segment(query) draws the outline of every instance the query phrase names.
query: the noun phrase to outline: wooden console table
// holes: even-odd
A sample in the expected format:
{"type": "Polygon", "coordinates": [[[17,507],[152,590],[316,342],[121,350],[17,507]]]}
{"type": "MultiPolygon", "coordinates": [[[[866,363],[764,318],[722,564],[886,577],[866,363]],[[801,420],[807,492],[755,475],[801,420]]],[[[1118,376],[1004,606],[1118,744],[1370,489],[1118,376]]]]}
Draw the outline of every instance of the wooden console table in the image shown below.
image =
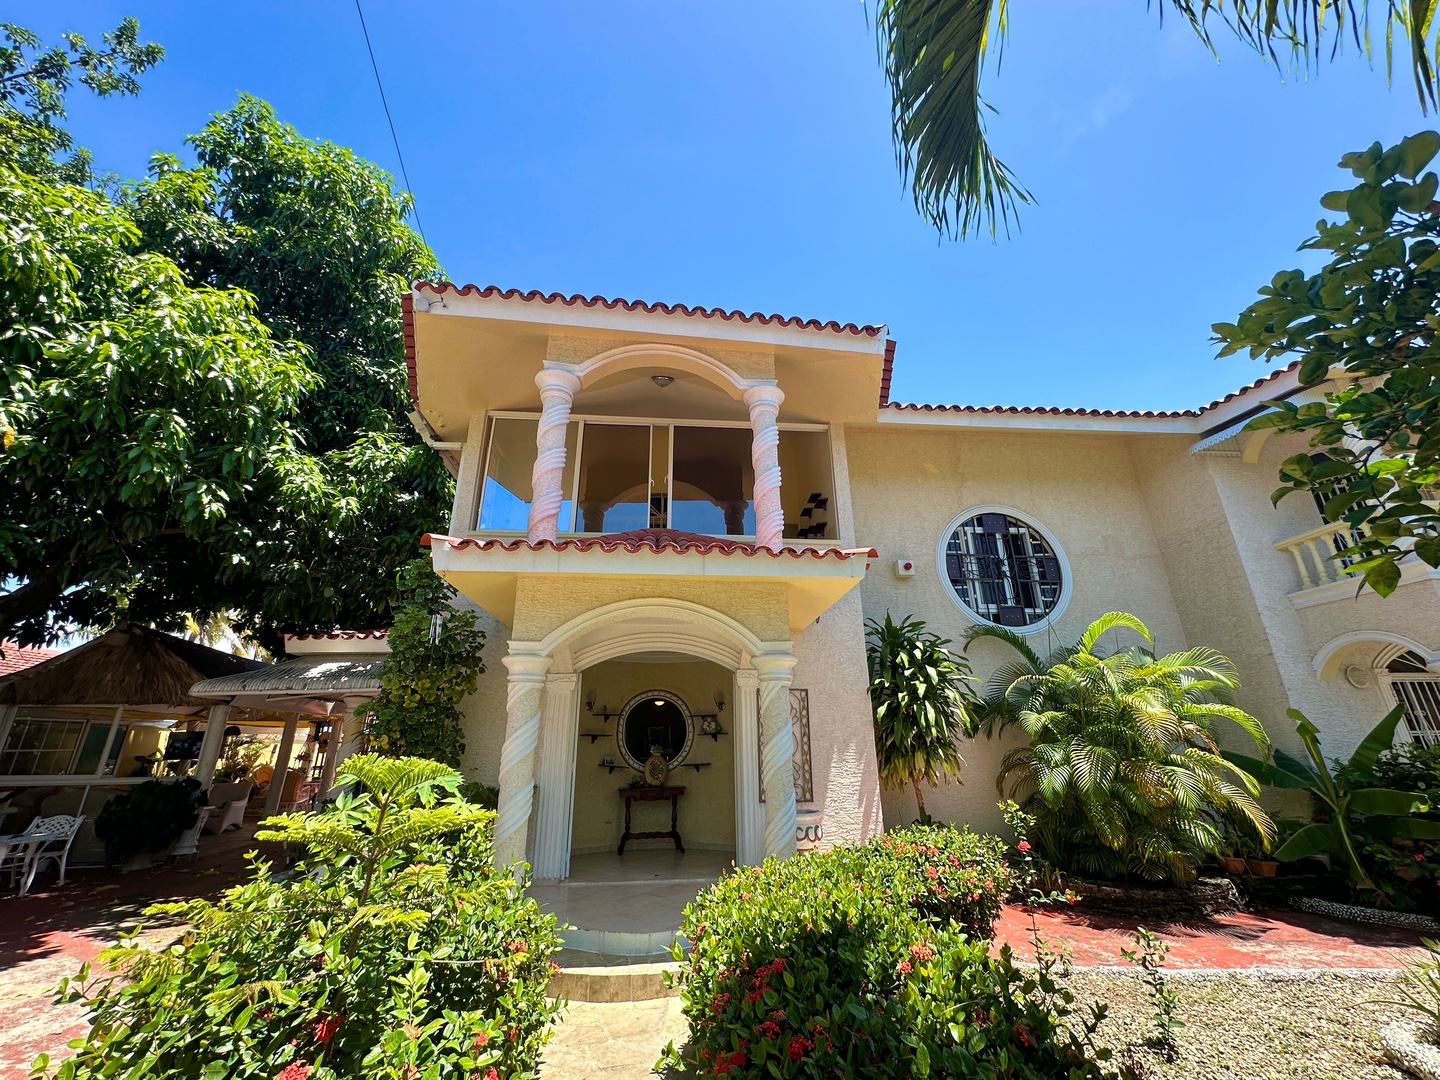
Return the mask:
{"type": "Polygon", "coordinates": [[[627,842],[633,839],[651,839],[672,838],[676,849],[683,854],[685,850],[678,829],[678,800],[686,791],[685,786],[668,786],[664,787],[626,787],[618,790],[625,805],[625,818],[624,829],[617,854],[623,855],[627,842]],[[631,832],[631,815],[634,802],[664,801],[668,799],[671,804],[671,822],[669,831],[631,832]]]}

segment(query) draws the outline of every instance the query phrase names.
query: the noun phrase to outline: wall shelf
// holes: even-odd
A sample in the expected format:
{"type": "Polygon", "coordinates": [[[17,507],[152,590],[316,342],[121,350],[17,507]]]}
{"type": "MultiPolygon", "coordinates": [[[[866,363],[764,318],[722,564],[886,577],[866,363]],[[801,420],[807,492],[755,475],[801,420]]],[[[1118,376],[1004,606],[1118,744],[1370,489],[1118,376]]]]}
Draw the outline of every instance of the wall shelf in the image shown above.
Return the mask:
{"type": "Polygon", "coordinates": [[[675,768],[687,768],[694,769],[698,773],[702,768],[710,767],[712,763],[708,762],[701,762],[695,763],[685,762],[672,767],[675,768]]]}
{"type": "Polygon", "coordinates": [[[600,768],[607,769],[608,773],[612,774],[618,769],[630,769],[630,766],[622,763],[612,764],[607,764],[602,762],[598,764],[600,768]]]}
{"type": "Polygon", "coordinates": [[[718,744],[718,738],[721,736],[729,735],[730,733],[724,730],[717,730],[713,732],[698,732],[699,735],[712,738],[712,740],[718,744]]]}
{"type": "Polygon", "coordinates": [[[586,732],[580,733],[580,737],[585,737],[590,739],[592,745],[600,738],[607,738],[611,737],[611,733],[607,731],[598,733],[586,732]]]}

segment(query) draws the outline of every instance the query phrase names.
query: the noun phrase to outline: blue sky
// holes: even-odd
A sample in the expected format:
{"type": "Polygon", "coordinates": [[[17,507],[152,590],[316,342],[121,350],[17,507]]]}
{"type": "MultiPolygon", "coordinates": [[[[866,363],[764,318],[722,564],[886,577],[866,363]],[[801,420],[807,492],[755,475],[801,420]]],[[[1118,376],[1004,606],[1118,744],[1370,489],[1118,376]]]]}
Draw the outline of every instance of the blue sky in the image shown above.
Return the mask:
{"type": "MultiPolygon", "coordinates": [[[[1233,318],[1277,269],[1303,264],[1294,249],[1314,229],[1320,193],[1340,185],[1339,154],[1434,125],[1422,115],[1406,71],[1389,87],[1379,58],[1373,67],[1353,49],[1305,79],[1287,79],[1219,30],[1219,65],[1179,20],[1161,20],[1142,0],[1014,2],[1002,71],[988,79],[992,144],[1038,198],[1012,239],[940,240],[915,214],[893,164],[886,95],[864,6],[853,0],[471,4],[436,5],[367,0],[366,13],[427,237],[453,280],[889,324],[898,346],[895,400],[1130,408],[1182,408],[1204,403],[1265,373],[1261,362],[1215,358],[1208,325],[1233,318]]],[[[16,17],[51,40],[68,28],[96,36],[130,13],[169,53],[137,99],[96,102],[74,94],[71,127],[103,167],[134,176],[154,149],[170,150],[243,91],[264,97],[305,134],[349,145],[399,174],[352,1],[222,4],[73,0],[16,17]]]]}

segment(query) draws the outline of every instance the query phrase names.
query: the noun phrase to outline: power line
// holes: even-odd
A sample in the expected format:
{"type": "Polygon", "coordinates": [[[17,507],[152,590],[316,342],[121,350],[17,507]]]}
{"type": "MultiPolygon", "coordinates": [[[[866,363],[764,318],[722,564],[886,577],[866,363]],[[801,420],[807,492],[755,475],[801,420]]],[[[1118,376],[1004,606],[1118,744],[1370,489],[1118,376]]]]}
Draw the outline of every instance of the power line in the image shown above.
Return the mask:
{"type": "Polygon", "coordinates": [[[372,67],[401,171],[407,189],[411,195],[412,201],[411,210],[414,215],[417,229],[423,241],[428,246],[418,210],[414,187],[409,179],[394,122],[384,89],[360,0],[355,0],[356,8],[371,61],[372,67]]]}

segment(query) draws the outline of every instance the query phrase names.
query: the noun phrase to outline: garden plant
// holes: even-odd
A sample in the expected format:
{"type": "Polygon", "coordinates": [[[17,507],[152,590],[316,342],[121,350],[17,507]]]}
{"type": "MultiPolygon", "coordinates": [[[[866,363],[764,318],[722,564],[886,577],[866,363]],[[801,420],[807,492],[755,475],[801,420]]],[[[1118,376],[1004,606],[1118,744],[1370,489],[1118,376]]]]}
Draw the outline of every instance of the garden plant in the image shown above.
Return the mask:
{"type": "Polygon", "coordinates": [[[924,622],[909,616],[896,623],[887,611],[883,621],[866,621],[869,688],[874,718],[876,747],[880,782],[890,788],[903,788],[907,783],[914,789],[920,824],[930,824],[921,785],[956,776],[965,763],[959,751],[959,738],[974,734],[973,696],[970,685],[973,681],[968,660],[949,651],[950,642],[927,630],[924,622]]]}
{"type": "Polygon", "coordinates": [[[106,865],[119,866],[142,854],[156,855],[180,837],[183,832],[193,826],[205,798],[199,782],[192,778],[184,777],[170,780],[149,780],[111,799],[101,810],[95,821],[96,836],[104,845],[106,865]]]}
{"type": "Polygon", "coordinates": [[[1310,760],[1306,763],[1278,749],[1269,763],[1231,754],[1231,758],[1266,783],[1281,788],[1306,790],[1312,795],[1324,819],[1305,825],[1274,852],[1277,860],[1292,861],[1323,854],[1333,858],[1343,867],[1358,898],[1383,905],[1390,904],[1389,895],[1378,886],[1359,851],[1366,842],[1387,846],[1397,841],[1440,840],[1440,821],[1421,817],[1431,806],[1423,793],[1375,786],[1374,768],[1382,752],[1392,747],[1404,709],[1398,705],[1367,734],[1348,760],[1332,769],[1323,756],[1318,729],[1299,710],[1288,710],[1310,760]]]}
{"type": "MultiPolygon", "coordinates": [[[[682,932],[693,944],[687,957],[679,949],[681,998],[691,1031],[682,1061],[702,1076],[887,1078],[942,1076],[1079,1079],[1104,1076],[1109,1053],[1094,1041],[1105,1007],[1081,1013],[1062,984],[1063,962],[1041,949],[1039,966],[1020,968],[1006,945],[992,957],[989,938],[1002,901],[1015,882],[1001,840],[947,827],[913,827],[861,844],[736,870],[699,896],[686,911],[682,932]]],[[[678,1064],[682,1055],[671,1047],[665,1061],[678,1064]]]]}
{"type": "Polygon", "coordinates": [[[1263,751],[1270,745],[1261,723],[1230,701],[1239,679],[1230,660],[1210,648],[1197,648],[1160,657],[1141,647],[1102,653],[1101,638],[1114,631],[1128,631],[1150,643],[1149,629],[1134,615],[1111,611],[1090,624],[1077,643],[1042,660],[1022,636],[999,626],[975,627],[966,640],[993,638],[1011,646],[1021,658],[996,670],[977,713],[987,733],[1018,727],[1030,740],[1005,754],[997,784],[1037,819],[1031,838],[1043,858],[1061,871],[1110,879],[1191,884],[1202,860],[1226,844],[1221,819],[1227,813],[1243,818],[1268,847],[1275,828],[1257,800],[1260,787],[1253,775],[1220,754],[1214,730],[1216,719],[1234,723],[1263,751]]]}
{"type": "MultiPolygon", "coordinates": [[[[279,876],[257,856],[253,878],[217,899],[155,905],[148,913],[182,920],[189,928],[169,947],[151,951],[133,935],[100,955],[93,975],[89,964],[61,986],[61,1000],[84,1003],[93,1027],[54,1075],[60,1080],[107,1077],[321,1080],[362,1076],[376,1080],[489,1080],[532,1075],[560,1005],[544,996],[557,943],[555,921],[521,893],[525,882],[512,868],[494,869],[487,829],[493,814],[453,796],[461,780],[448,766],[420,759],[365,755],[348,758],[339,769],[339,784],[359,791],[343,793],[326,813],[271,817],[257,836],[303,848],[307,854],[293,872],[279,876]]],[[[43,1055],[36,1070],[51,1067],[43,1055]]]]}

